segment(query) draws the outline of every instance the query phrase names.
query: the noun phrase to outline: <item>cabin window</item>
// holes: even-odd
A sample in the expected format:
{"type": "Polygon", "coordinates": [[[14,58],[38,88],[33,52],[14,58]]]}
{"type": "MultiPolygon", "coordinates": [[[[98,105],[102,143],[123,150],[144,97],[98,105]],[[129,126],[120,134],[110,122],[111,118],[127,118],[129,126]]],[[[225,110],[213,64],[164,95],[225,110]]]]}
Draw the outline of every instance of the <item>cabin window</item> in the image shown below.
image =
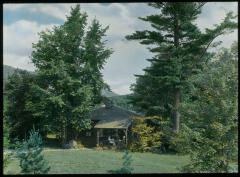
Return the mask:
{"type": "Polygon", "coordinates": [[[86,132],[86,136],[91,136],[91,132],[86,132]]]}

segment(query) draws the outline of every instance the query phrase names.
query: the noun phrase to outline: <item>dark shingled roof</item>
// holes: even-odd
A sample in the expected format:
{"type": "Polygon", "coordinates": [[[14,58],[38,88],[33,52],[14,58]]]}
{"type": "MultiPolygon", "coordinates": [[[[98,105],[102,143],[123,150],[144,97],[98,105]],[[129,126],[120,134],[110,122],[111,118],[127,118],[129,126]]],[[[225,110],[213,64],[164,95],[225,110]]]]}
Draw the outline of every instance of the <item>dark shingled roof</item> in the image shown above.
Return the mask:
{"type": "Polygon", "coordinates": [[[127,128],[131,123],[131,117],[136,116],[137,116],[137,114],[121,108],[114,106],[110,107],[102,107],[95,110],[91,112],[90,117],[93,120],[100,120],[95,126],[95,128],[127,128]]]}

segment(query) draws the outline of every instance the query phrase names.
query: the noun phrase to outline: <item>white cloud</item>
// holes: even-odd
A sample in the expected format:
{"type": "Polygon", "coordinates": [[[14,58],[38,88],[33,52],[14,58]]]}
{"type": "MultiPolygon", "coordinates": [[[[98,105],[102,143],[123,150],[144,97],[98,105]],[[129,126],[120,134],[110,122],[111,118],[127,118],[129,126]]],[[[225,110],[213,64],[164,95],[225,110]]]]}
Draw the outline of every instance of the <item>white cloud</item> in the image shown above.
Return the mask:
{"type": "Polygon", "coordinates": [[[115,51],[109,59],[107,63],[103,72],[104,76],[104,78],[106,81],[112,88],[114,91],[115,89],[119,90],[120,84],[127,85],[129,87],[123,87],[125,91],[123,91],[120,93],[129,93],[129,89],[128,90],[128,92],[125,92],[127,88],[129,88],[130,85],[131,84],[135,82],[135,78],[134,74],[143,74],[143,73],[142,69],[146,67],[150,63],[145,59],[150,58],[151,58],[152,54],[150,54],[146,48],[138,43],[134,42],[131,42],[127,41],[123,42],[119,40],[113,43],[111,47],[115,49],[115,51]]]}
{"type": "Polygon", "coordinates": [[[66,19],[66,15],[69,15],[70,9],[70,7],[76,5],[74,4],[48,4],[44,3],[44,4],[31,5],[30,10],[30,11],[35,12],[44,13],[51,16],[58,18],[65,21],[66,19]]]}
{"type": "Polygon", "coordinates": [[[38,39],[38,35],[37,33],[43,30],[51,28],[55,24],[47,25],[40,25],[35,22],[23,20],[21,20],[12,24],[3,26],[3,41],[4,51],[3,49],[4,56],[3,63],[9,65],[13,66],[15,67],[19,65],[19,67],[24,66],[24,69],[33,69],[33,65],[29,64],[30,60],[29,56],[31,55],[32,47],[32,43],[36,43],[38,39]]]}
{"type": "MultiPolygon", "coordinates": [[[[125,35],[131,34],[136,30],[141,30],[150,29],[150,25],[146,22],[140,20],[136,17],[144,17],[158,12],[156,9],[148,6],[144,3],[111,3],[108,5],[103,5],[99,3],[80,3],[82,11],[87,12],[89,23],[95,16],[104,27],[108,25],[110,26],[106,38],[109,40],[107,44],[108,47],[113,48],[114,52],[109,59],[103,71],[104,78],[114,91],[119,94],[123,94],[130,93],[129,88],[130,84],[135,82],[134,74],[141,74],[144,72],[141,70],[150,64],[146,59],[152,56],[144,46],[135,41],[128,41],[124,40],[125,35]]],[[[36,22],[23,20],[7,25],[4,24],[3,29],[4,53],[4,63],[16,67],[21,67],[25,69],[33,70],[34,68],[32,64],[27,63],[31,61],[28,56],[31,54],[32,43],[37,41],[38,37],[37,32],[50,27],[54,24],[46,25],[42,25],[36,22]]],[[[65,21],[66,19],[66,15],[69,15],[70,7],[77,4],[62,3],[50,4],[45,3],[39,4],[4,4],[4,12],[7,10],[13,12],[16,10],[22,10],[29,11],[29,14],[33,13],[46,14],[65,21]]],[[[213,27],[214,24],[220,23],[228,11],[233,11],[237,14],[237,2],[210,2],[205,5],[197,22],[200,28],[201,29],[213,27]]],[[[216,40],[222,40],[223,42],[222,47],[229,47],[233,41],[237,39],[237,30],[233,33],[225,36],[221,36],[216,40]]]]}
{"type": "Polygon", "coordinates": [[[114,90],[112,91],[120,95],[130,94],[129,93],[129,86],[127,85],[122,85],[117,88],[111,90],[114,90]]]}
{"type": "Polygon", "coordinates": [[[12,54],[5,54],[3,55],[4,61],[2,62],[6,65],[12,66],[16,68],[19,68],[31,71],[34,71],[35,69],[34,65],[31,62],[28,56],[24,56],[12,54]]]}
{"type": "Polygon", "coordinates": [[[14,11],[20,9],[27,7],[27,4],[21,4],[15,3],[17,4],[11,3],[7,3],[9,4],[3,4],[3,9],[6,10],[14,11]]]}

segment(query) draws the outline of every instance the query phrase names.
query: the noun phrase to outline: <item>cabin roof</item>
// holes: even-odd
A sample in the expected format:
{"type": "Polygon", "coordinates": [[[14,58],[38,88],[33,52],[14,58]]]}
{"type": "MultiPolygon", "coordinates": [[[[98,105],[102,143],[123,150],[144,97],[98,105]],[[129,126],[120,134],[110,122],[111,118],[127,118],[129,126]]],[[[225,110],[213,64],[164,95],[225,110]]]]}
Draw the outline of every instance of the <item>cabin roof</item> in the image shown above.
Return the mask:
{"type": "Polygon", "coordinates": [[[91,112],[90,117],[93,120],[99,120],[99,121],[95,126],[94,128],[127,128],[131,123],[131,119],[133,116],[137,116],[137,114],[133,112],[127,110],[114,106],[110,107],[102,107],[95,110],[91,112]]]}

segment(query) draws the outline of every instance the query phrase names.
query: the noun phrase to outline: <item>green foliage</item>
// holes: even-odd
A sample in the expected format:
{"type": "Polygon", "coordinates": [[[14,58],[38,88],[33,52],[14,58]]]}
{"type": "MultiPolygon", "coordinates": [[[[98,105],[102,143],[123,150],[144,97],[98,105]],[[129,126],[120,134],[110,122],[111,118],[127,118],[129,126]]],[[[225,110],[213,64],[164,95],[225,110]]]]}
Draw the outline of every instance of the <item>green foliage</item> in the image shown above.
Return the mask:
{"type": "Polygon", "coordinates": [[[237,77],[238,73],[237,64],[238,61],[234,52],[236,48],[233,47],[230,51],[225,49],[218,53],[214,61],[204,68],[204,72],[192,78],[193,87],[190,95],[187,97],[186,102],[183,107],[183,116],[188,127],[192,129],[191,138],[194,139],[190,145],[191,149],[191,163],[182,169],[186,172],[230,172],[230,162],[237,159],[237,143],[238,135],[237,130],[238,126],[237,103],[237,94],[238,88],[237,77]],[[191,98],[195,95],[195,99],[191,98]]]}
{"type": "Polygon", "coordinates": [[[120,173],[123,174],[131,174],[133,170],[132,166],[131,165],[132,161],[132,157],[129,153],[128,150],[126,150],[122,158],[123,160],[123,166],[120,170],[120,173]]]}
{"type": "Polygon", "coordinates": [[[209,59],[210,55],[207,51],[209,47],[215,47],[220,43],[211,43],[217,37],[237,29],[237,23],[233,20],[237,18],[232,13],[228,13],[223,22],[220,24],[215,25],[213,29],[205,29],[205,32],[201,32],[197,26],[195,21],[200,13],[202,8],[205,3],[199,2],[160,2],[158,3],[150,3],[149,5],[159,10],[159,14],[150,15],[144,18],[138,18],[149,23],[150,23],[154,30],[147,30],[137,31],[131,35],[125,36],[129,40],[138,40],[141,44],[149,46],[149,51],[156,55],[147,60],[151,62],[150,66],[144,69],[145,73],[142,75],[137,75],[136,83],[132,85],[133,96],[131,96],[132,102],[139,111],[144,112],[147,116],[158,115],[166,117],[171,117],[173,129],[177,132],[179,131],[180,117],[179,108],[181,103],[182,91],[189,85],[188,78],[202,71],[204,63],[209,59]]]}
{"type": "Polygon", "coordinates": [[[114,106],[115,105],[124,109],[134,111],[134,109],[131,103],[130,102],[129,95],[119,95],[115,96],[112,96],[108,98],[113,102],[114,106]]]}
{"type": "Polygon", "coordinates": [[[181,126],[181,130],[176,134],[172,136],[171,135],[170,145],[170,149],[171,149],[176,152],[180,154],[187,154],[191,152],[191,144],[194,143],[193,133],[191,129],[184,124],[182,122],[181,126]]]}
{"type": "Polygon", "coordinates": [[[3,155],[3,168],[5,168],[10,164],[11,160],[11,154],[8,154],[4,152],[3,155]]]}
{"type": "Polygon", "coordinates": [[[43,156],[41,153],[43,149],[41,145],[42,145],[42,139],[39,133],[34,131],[30,131],[30,134],[29,139],[22,142],[20,147],[17,152],[17,157],[19,158],[20,162],[20,166],[22,170],[21,173],[28,174],[46,174],[50,170],[50,166],[49,168],[47,161],[45,161],[43,156]]]}
{"type": "MultiPolygon", "coordinates": [[[[10,144],[9,137],[9,127],[6,121],[5,113],[5,109],[4,111],[3,120],[3,149],[4,151],[8,149],[9,147],[9,142],[10,144]]],[[[3,155],[3,167],[5,168],[9,165],[11,158],[11,154],[4,152],[3,155]]]]}
{"type": "Polygon", "coordinates": [[[125,150],[124,154],[122,158],[123,162],[122,164],[122,168],[121,168],[117,170],[109,170],[108,172],[115,174],[131,174],[134,169],[133,168],[131,164],[133,160],[132,161],[132,157],[129,153],[128,150],[125,150]]]}
{"type": "Polygon", "coordinates": [[[132,141],[130,145],[130,150],[132,151],[147,152],[158,152],[166,149],[167,143],[167,136],[166,132],[170,132],[165,129],[168,126],[164,125],[166,123],[162,118],[158,117],[148,117],[144,118],[142,117],[138,117],[133,119],[133,125],[132,130],[133,136],[132,141]]]}
{"type": "Polygon", "coordinates": [[[3,95],[5,92],[5,88],[6,82],[7,82],[9,77],[16,71],[16,68],[10,67],[12,66],[4,65],[3,66],[3,95]]]}
{"type": "MultiPolygon", "coordinates": [[[[43,131],[42,126],[44,122],[43,120],[35,119],[30,109],[28,109],[28,104],[29,100],[34,99],[34,97],[32,97],[31,90],[32,85],[35,81],[35,75],[23,70],[16,70],[9,78],[8,83],[7,81],[6,85],[5,114],[6,120],[9,126],[9,137],[11,142],[13,142],[15,138],[22,139],[26,137],[26,135],[31,129],[33,125],[34,124],[36,128],[40,129],[41,133],[43,131]]],[[[38,102],[37,98],[35,101],[38,102]]]]}
{"type": "Polygon", "coordinates": [[[6,113],[4,108],[3,113],[3,146],[4,148],[8,148],[9,146],[9,126],[7,122],[6,121],[6,114],[5,116],[6,113]]]}
{"type": "Polygon", "coordinates": [[[38,82],[33,87],[33,92],[36,97],[41,96],[40,101],[36,102],[33,99],[29,104],[29,109],[33,110],[33,114],[42,119],[47,119],[49,123],[49,129],[58,134],[60,134],[63,141],[69,140],[76,137],[80,131],[90,128],[89,113],[95,105],[101,101],[101,94],[100,92],[105,85],[103,82],[101,71],[107,58],[109,57],[112,52],[111,50],[106,48],[103,38],[108,27],[103,28],[95,18],[90,25],[88,30],[85,29],[87,24],[87,14],[81,12],[79,4],[77,6],[71,9],[70,16],[67,16],[67,20],[62,26],[55,26],[52,30],[44,31],[39,33],[40,39],[36,44],[33,44],[33,50],[31,58],[34,65],[36,66],[38,75],[38,82]]]}

